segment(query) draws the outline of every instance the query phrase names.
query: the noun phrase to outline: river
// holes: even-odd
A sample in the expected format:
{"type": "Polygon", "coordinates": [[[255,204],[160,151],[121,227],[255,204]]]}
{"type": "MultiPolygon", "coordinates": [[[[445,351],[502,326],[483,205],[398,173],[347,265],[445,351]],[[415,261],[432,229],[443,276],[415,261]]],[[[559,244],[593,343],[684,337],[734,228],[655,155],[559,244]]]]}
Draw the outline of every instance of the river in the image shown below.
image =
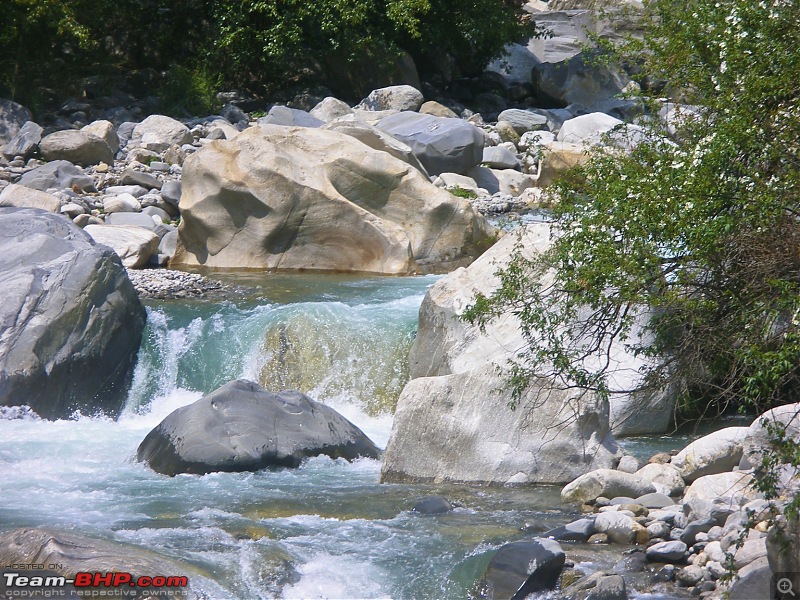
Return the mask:
{"type": "Polygon", "coordinates": [[[137,445],[168,413],[236,377],[250,378],[274,387],[293,386],[338,409],[383,448],[390,435],[393,405],[407,377],[406,357],[416,329],[418,309],[424,294],[437,277],[373,278],[315,275],[238,276],[230,281],[251,286],[255,293],[218,302],[176,301],[148,304],[148,323],[126,409],[118,420],[76,415],[76,419],[48,422],[29,417],[0,420],[0,528],[48,526],[133,544],[195,566],[218,586],[209,592],[216,598],[467,598],[494,548],[521,535],[519,528],[527,522],[540,532],[576,516],[559,504],[557,487],[502,489],[460,486],[380,485],[380,461],[364,459],[351,463],[322,457],[309,460],[298,469],[169,477],[157,474],[135,460],[137,445]],[[459,506],[447,515],[424,517],[409,511],[421,497],[441,493],[459,506]]]}

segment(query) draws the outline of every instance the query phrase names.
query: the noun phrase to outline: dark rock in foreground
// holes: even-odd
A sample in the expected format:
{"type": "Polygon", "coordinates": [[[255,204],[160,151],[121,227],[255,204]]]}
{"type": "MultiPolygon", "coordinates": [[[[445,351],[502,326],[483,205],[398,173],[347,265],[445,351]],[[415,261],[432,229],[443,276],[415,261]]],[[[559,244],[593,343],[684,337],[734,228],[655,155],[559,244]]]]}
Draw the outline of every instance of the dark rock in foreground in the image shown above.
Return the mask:
{"type": "Polygon", "coordinates": [[[203,474],[218,471],[235,472],[260,470],[269,467],[298,467],[303,458],[320,455],[351,460],[360,457],[378,458],[379,450],[360,429],[329,407],[295,391],[270,392],[247,380],[234,380],[188,406],[175,410],[147,435],[138,450],[138,460],[147,462],[154,471],[171,476],[181,473],[203,474]]]}
{"type": "Polygon", "coordinates": [[[86,414],[103,413],[112,416],[118,415],[124,403],[147,316],[118,257],[110,248],[96,244],[87,234],[64,217],[36,209],[0,208],[0,281],[4,282],[0,310],[0,405],[32,407],[40,416],[48,419],[67,418],[77,409],[86,414]]]}
{"type": "Polygon", "coordinates": [[[505,599],[520,600],[535,592],[555,589],[565,563],[565,555],[558,543],[549,539],[535,538],[528,541],[520,541],[506,544],[497,551],[487,567],[481,586],[481,597],[497,600],[505,599]]]}
{"type": "Polygon", "coordinates": [[[416,503],[412,509],[412,512],[425,515],[443,514],[450,511],[454,508],[447,499],[441,496],[430,496],[422,499],[416,503]]]}

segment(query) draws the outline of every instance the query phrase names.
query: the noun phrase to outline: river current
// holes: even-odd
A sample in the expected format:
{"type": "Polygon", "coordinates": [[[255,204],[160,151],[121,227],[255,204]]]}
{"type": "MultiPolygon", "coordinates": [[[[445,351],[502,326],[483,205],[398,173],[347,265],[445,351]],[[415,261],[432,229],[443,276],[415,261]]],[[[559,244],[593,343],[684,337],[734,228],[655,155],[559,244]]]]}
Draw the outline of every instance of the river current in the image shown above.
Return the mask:
{"type": "Polygon", "coordinates": [[[278,275],[235,279],[258,293],[217,302],[165,302],[148,304],[148,323],[126,408],[119,419],[77,415],[71,420],[48,422],[29,417],[0,420],[0,528],[45,526],[136,545],[191,565],[213,582],[212,598],[467,598],[495,548],[518,537],[525,522],[541,531],[576,516],[558,505],[558,488],[499,489],[457,486],[379,485],[380,461],[365,459],[349,462],[321,457],[308,460],[299,469],[164,477],[135,461],[137,445],[167,414],[238,376],[253,379],[272,389],[298,388],[343,413],[383,449],[390,435],[393,405],[407,378],[407,353],[415,334],[419,304],[436,277],[382,278],[278,275]],[[409,511],[420,498],[441,493],[459,506],[447,515],[424,517],[409,511]]]}

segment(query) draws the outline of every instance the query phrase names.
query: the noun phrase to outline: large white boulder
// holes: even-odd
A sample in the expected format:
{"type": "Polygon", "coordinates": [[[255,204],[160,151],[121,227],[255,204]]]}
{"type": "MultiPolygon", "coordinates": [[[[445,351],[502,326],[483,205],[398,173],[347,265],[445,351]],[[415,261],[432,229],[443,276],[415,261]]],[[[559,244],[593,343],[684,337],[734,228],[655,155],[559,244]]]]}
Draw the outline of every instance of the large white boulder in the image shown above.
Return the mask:
{"type": "Polygon", "coordinates": [[[667,489],[667,493],[671,496],[676,496],[682,494],[685,489],[685,483],[679,471],[674,466],[670,464],[650,463],[639,469],[635,474],[645,480],[655,484],[663,485],[667,489]]]}
{"type": "MultiPolygon", "coordinates": [[[[392,432],[385,455],[382,476],[384,481],[451,481],[505,483],[565,483],[592,469],[613,467],[617,451],[608,427],[608,403],[594,393],[558,389],[550,380],[540,380],[527,387],[515,411],[510,408],[509,373],[499,371],[520,346],[519,321],[507,314],[488,326],[485,334],[458,319],[478,289],[487,292],[497,286],[496,269],[508,257],[517,240],[508,235],[471,266],[449,274],[430,289],[421,308],[418,334],[410,356],[411,377],[398,401],[392,432]]],[[[528,252],[542,251],[549,246],[549,227],[541,224],[526,228],[522,234],[528,252]]]]}
{"type": "Polygon", "coordinates": [[[730,471],[739,464],[743,453],[743,441],[750,430],[746,427],[728,427],[705,436],[691,443],[672,458],[671,463],[686,481],[691,482],[705,475],[711,475],[730,471]]]}
{"type": "MultiPolygon", "coordinates": [[[[546,250],[551,245],[551,233],[549,224],[538,223],[519,230],[518,234],[507,235],[468,269],[459,269],[431,286],[421,306],[418,333],[409,356],[411,378],[445,375],[467,371],[488,362],[504,365],[527,345],[521,333],[519,320],[509,312],[488,323],[484,333],[459,318],[478,292],[488,294],[500,285],[495,273],[498,269],[507,264],[516,244],[528,258],[546,250]]],[[[674,399],[671,393],[629,393],[639,382],[643,359],[633,356],[622,343],[614,343],[609,354],[609,382],[612,390],[609,413],[611,428],[616,435],[629,435],[667,431],[673,415],[674,399]]],[[[505,404],[511,399],[507,390],[503,397],[505,404]]]]}
{"type": "Polygon", "coordinates": [[[320,129],[267,125],[247,129],[232,140],[214,141],[188,158],[183,166],[180,242],[172,264],[216,267],[324,270],[402,274],[470,262],[492,242],[497,232],[473,210],[469,203],[433,186],[417,169],[383,151],[378,151],[346,134],[320,129]]]}
{"type": "Polygon", "coordinates": [[[386,482],[412,481],[516,484],[535,483],[565,483],[588,470],[613,464],[616,448],[608,429],[606,404],[595,395],[555,390],[539,385],[531,385],[515,411],[507,405],[507,373],[498,372],[496,364],[486,363],[477,368],[445,376],[414,379],[407,384],[398,400],[391,437],[384,456],[382,480],[386,482]]]}
{"type": "Polygon", "coordinates": [[[600,143],[602,134],[606,133],[619,126],[623,126],[623,121],[604,113],[595,112],[579,116],[564,122],[557,136],[557,141],[562,142],[576,144],[596,144],[600,143]]]}
{"type": "Polygon", "coordinates": [[[783,431],[784,438],[800,444],[800,403],[796,403],[777,407],[765,412],[753,421],[743,441],[744,454],[751,465],[755,467],[760,466],[764,452],[770,445],[770,440],[775,438],[778,431],[783,431]]]}
{"type": "Polygon", "coordinates": [[[686,491],[684,498],[685,503],[692,499],[707,500],[718,500],[723,499],[733,504],[743,504],[748,501],[759,498],[760,494],[752,489],[751,485],[754,481],[751,474],[740,472],[729,472],[700,477],[692,483],[686,491]]]}

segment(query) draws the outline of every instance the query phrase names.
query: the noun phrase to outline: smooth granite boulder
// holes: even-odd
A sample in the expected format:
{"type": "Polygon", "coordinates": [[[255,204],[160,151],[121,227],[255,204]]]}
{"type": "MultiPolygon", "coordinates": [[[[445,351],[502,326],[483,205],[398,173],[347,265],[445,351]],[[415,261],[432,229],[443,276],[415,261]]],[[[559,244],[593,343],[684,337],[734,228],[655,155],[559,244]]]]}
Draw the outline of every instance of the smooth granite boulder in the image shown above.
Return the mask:
{"type": "Polygon", "coordinates": [[[652,562],[675,563],[682,562],[687,555],[687,546],[684,542],[677,540],[667,541],[657,543],[647,548],[645,552],[648,561],[652,562]]]}
{"type": "Polygon", "coordinates": [[[498,122],[505,121],[511,125],[517,134],[521,135],[527,132],[547,129],[548,119],[541,111],[537,112],[520,109],[508,109],[498,114],[498,122]]]}
{"type": "Polygon", "coordinates": [[[117,255],[108,247],[96,244],[91,237],[65,217],[34,209],[0,208],[0,278],[3,282],[3,301],[0,305],[0,405],[29,405],[42,417],[51,419],[68,418],[76,409],[85,414],[118,415],[125,401],[146,318],[145,311],[117,255]]]}
{"type": "Polygon", "coordinates": [[[179,146],[190,143],[194,140],[191,132],[184,124],[170,117],[162,115],[151,115],[133,127],[130,141],[134,144],[156,152],[163,152],[173,146],[179,146]]]}
{"type": "Polygon", "coordinates": [[[585,474],[573,481],[562,489],[561,496],[563,501],[569,503],[584,503],[592,501],[601,496],[608,498],[619,496],[627,496],[633,498],[658,491],[652,483],[636,475],[609,469],[599,469],[585,474]]]}
{"type": "Polygon", "coordinates": [[[48,212],[57,213],[60,211],[61,205],[60,199],[51,194],[21,185],[13,184],[9,184],[0,193],[0,207],[34,208],[44,210],[48,212]]]}
{"type": "Polygon", "coordinates": [[[743,455],[743,441],[750,431],[748,427],[728,427],[705,436],[691,443],[672,458],[671,463],[680,473],[685,480],[690,483],[702,476],[728,472],[738,465],[743,455]]]}
{"type": "MultiPolygon", "coordinates": [[[[141,268],[147,264],[152,254],[158,251],[159,237],[152,231],[136,225],[123,225],[109,224],[107,225],[88,225],[83,229],[99,244],[103,244],[113,249],[122,261],[123,265],[129,268],[141,268]]],[[[155,223],[150,219],[152,226],[155,223]]],[[[130,213],[138,215],[141,213],[130,213]]]]}
{"type": "Polygon", "coordinates": [[[409,146],[431,176],[446,172],[464,174],[471,168],[480,163],[483,155],[484,135],[478,128],[464,120],[439,117],[405,111],[382,119],[376,126],[409,146]]]}
{"type": "Polygon", "coordinates": [[[315,128],[324,125],[323,121],[302,110],[283,106],[277,105],[272,107],[267,115],[258,119],[258,123],[262,125],[272,125],[315,128]]]}
{"type": "Polygon", "coordinates": [[[564,483],[589,470],[613,464],[616,447],[608,428],[608,405],[594,395],[556,390],[544,382],[530,386],[521,398],[519,408],[513,411],[508,407],[507,374],[498,370],[498,365],[489,362],[469,370],[444,376],[415,378],[406,385],[398,400],[391,436],[384,457],[382,476],[383,482],[454,482],[503,484],[564,483]]]}
{"type": "Polygon", "coordinates": [[[372,91],[366,98],[364,98],[356,108],[366,110],[382,111],[387,110],[410,111],[417,111],[424,101],[424,96],[419,90],[409,85],[397,85],[377,89],[372,91]]]}
{"type": "Polygon", "coordinates": [[[354,111],[348,104],[336,98],[328,96],[321,101],[313,108],[309,112],[310,115],[326,124],[344,116],[353,115],[354,111]]]}
{"type": "Polygon", "coordinates": [[[248,380],[233,380],[190,405],[175,410],[147,435],[138,448],[137,458],[159,473],[173,476],[180,473],[202,474],[219,471],[231,472],[254,471],[270,467],[298,467],[304,458],[321,455],[350,460],[360,457],[379,458],[379,450],[362,431],[331,408],[296,391],[270,392],[248,380]]]}
{"type": "Polygon", "coordinates": [[[757,466],[761,464],[765,449],[770,448],[770,440],[775,438],[777,432],[782,430],[785,440],[800,444],[800,402],[777,407],[763,413],[753,421],[742,443],[745,460],[752,466],[757,466]]]}
{"type": "Polygon", "coordinates": [[[108,164],[113,163],[114,153],[105,140],[90,132],[81,130],[65,130],[52,133],[43,138],[39,146],[43,157],[46,161],[66,160],[74,164],[85,166],[95,165],[101,162],[108,164]]]}
{"type": "Polygon", "coordinates": [[[496,230],[467,202],[433,186],[421,172],[389,154],[372,148],[347,134],[321,129],[269,125],[249,128],[232,140],[214,141],[186,159],[183,170],[179,243],[172,265],[297,270],[318,270],[401,274],[440,269],[470,262],[495,240],[496,230]]]}
{"type": "Polygon", "coordinates": [[[120,147],[120,141],[114,126],[109,120],[97,120],[83,127],[82,131],[90,133],[102,139],[109,146],[113,153],[116,153],[120,147]]]}
{"type": "MultiPolygon", "coordinates": [[[[499,286],[497,270],[507,264],[516,245],[527,259],[547,250],[552,242],[550,224],[540,223],[530,225],[504,237],[470,267],[452,272],[431,287],[421,305],[418,332],[409,355],[411,378],[438,376],[464,372],[487,362],[505,365],[525,345],[518,318],[509,312],[488,323],[483,331],[459,318],[478,292],[489,294],[499,286]]],[[[660,432],[667,430],[673,416],[675,397],[669,390],[662,393],[626,392],[635,389],[641,383],[641,368],[646,365],[643,358],[634,356],[621,341],[610,347],[606,370],[611,392],[609,399],[609,421],[614,435],[630,435],[660,432]]],[[[492,381],[499,388],[494,394],[494,401],[498,407],[507,405],[510,400],[508,389],[501,381],[492,381]]],[[[602,357],[587,357],[587,367],[593,368],[602,357]]],[[[609,466],[602,459],[584,471],[609,466]]],[[[638,337],[642,332],[637,327],[631,337],[638,337]]],[[[545,389],[558,387],[552,382],[545,389]]],[[[587,406],[595,406],[594,401],[587,401],[587,406]]]]}
{"type": "Polygon", "coordinates": [[[694,481],[687,489],[684,498],[684,504],[693,499],[706,500],[720,500],[724,499],[730,503],[742,504],[748,501],[759,498],[760,494],[752,488],[753,476],[748,473],[738,472],[723,473],[703,476],[694,481]]]}

